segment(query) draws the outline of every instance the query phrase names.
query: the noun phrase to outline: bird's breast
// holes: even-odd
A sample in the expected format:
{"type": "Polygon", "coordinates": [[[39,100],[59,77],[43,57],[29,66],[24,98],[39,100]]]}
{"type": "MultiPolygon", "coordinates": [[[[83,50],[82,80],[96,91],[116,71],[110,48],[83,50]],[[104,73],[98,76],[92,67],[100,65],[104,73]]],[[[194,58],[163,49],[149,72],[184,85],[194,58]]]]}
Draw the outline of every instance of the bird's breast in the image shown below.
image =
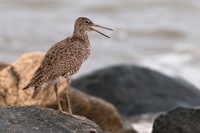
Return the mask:
{"type": "Polygon", "coordinates": [[[53,84],[58,83],[62,83],[66,81],[67,80],[64,76],[60,76],[53,81],[55,83],[53,84]]]}
{"type": "Polygon", "coordinates": [[[89,42],[84,45],[85,47],[83,49],[84,57],[83,55],[84,59],[83,58],[84,62],[89,56],[91,51],[91,47],[89,42]]]}

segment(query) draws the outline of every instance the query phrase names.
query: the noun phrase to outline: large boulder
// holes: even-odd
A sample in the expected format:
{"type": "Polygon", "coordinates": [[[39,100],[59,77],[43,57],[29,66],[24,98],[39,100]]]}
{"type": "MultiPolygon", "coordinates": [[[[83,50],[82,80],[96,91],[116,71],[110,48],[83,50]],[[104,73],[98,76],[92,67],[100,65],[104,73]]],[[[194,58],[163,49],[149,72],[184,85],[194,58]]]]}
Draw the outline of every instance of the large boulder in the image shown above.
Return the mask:
{"type": "Polygon", "coordinates": [[[152,133],[200,133],[200,109],[185,108],[181,107],[178,107],[166,113],[162,114],[156,118],[153,125],[153,129],[152,133]]]}
{"type": "MultiPolygon", "coordinates": [[[[30,80],[35,71],[38,67],[44,56],[44,53],[38,52],[34,52],[36,53],[31,53],[25,54],[16,61],[5,68],[0,72],[0,106],[18,106],[33,105],[37,105],[54,108],[55,110],[58,107],[53,87],[52,86],[40,93],[36,99],[32,100],[31,95],[33,91],[33,88],[28,89],[27,91],[23,91],[22,89],[30,80]]],[[[114,106],[107,102],[96,97],[91,96],[73,88],[71,88],[71,102],[74,114],[82,115],[97,123],[104,130],[108,131],[119,132],[126,131],[125,127],[118,112],[117,111],[114,106]]],[[[66,84],[61,84],[63,85],[59,85],[59,96],[61,93],[61,102],[64,110],[68,111],[67,106],[66,89],[65,91],[66,84]]]]}
{"type": "Polygon", "coordinates": [[[138,66],[132,65],[119,65],[92,72],[94,73],[83,76],[77,79],[72,81],[72,86],[82,91],[87,93],[101,98],[115,105],[115,106],[122,115],[129,116],[152,112],[156,112],[165,111],[177,106],[190,107],[196,106],[200,105],[200,97],[198,89],[182,80],[178,79],[174,79],[153,70],[146,68],[138,66]]]}
{"type": "Polygon", "coordinates": [[[28,133],[107,133],[103,131],[102,131],[99,126],[98,126],[93,122],[83,117],[79,119],[76,118],[68,115],[63,114],[57,111],[52,109],[35,106],[28,106],[18,107],[11,106],[7,107],[0,107],[0,117],[1,115],[0,124],[0,132],[3,133],[17,133],[21,132],[28,133]]]}

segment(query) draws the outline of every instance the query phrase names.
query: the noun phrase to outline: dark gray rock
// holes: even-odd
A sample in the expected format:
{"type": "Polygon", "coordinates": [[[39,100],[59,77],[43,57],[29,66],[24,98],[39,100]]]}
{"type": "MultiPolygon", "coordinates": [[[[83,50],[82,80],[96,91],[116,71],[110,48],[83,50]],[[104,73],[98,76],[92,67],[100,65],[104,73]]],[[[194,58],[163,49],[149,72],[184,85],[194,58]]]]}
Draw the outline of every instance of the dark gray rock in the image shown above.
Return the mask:
{"type": "Polygon", "coordinates": [[[35,106],[28,106],[18,107],[11,106],[7,107],[0,107],[0,133],[106,133],[100,129],[96,124],[89,120],[85,118],[82,120],[83,119],[78,119],[58,112],[58,111],[52,109],[35,106]]]}
{"type": "Polygon", "coordinates": [[[72,86],[82,91],[95,96],[102,98],[115,105],[119,112],[124,115],[127,116],[135,115],[144,113],[165,111],[177,106],[188,107],[192,107],[200,104],[200,97],[198,89],[183,80],[178,79],[174,79],[160,73],[147,68],[131,65],[119,65],[99,70],[94,72],[88,75],[81,77],[77,79],[72,81],[72,86]]]}
{"type": "Polygon", "coordinates": [[[188,108],[178,107],[166,113],[161,115],[155,119],[153,127],[153,129],[152,133],[200,133],[200,109],[194,109],[188,108]]]}

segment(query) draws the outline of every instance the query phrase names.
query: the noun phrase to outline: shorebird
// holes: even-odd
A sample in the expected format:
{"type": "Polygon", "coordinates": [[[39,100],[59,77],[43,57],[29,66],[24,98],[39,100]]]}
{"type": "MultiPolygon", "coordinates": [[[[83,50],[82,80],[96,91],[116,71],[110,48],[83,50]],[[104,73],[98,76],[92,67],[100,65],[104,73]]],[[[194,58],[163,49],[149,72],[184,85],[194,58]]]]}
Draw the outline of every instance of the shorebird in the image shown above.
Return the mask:
{"type": "Polygon", "coordinates": [[[93,23],[90,19],[83,17],[79,17],[75,22],[73,35],[57,43],[50,48],[45,55],[38,69],[37,69],[29,83],[22,89],[25,90],[31,87],[35,87],[33,93],[31,97],[33,99],[38,95],[40,91],[45,89],[46,88],[50,85],[54,85],[54,90],[58,104],[59,111],[66,114],[73,115],[70,103],[70,84],[71,80],[76,73],[77,73],[81,66],[83,62],[87,59],[90,54],[91,49],[87,33],[90,31],[94,31],[101,34],[102,35],[109,38],[110,37],[106,35],[95,29],[93,27],[97,27],[105,29],[113,31],[112,30],[112,29],[101,26],[93,23]],[[57,85],[64,82],[67,82],[67,88],[66,86],[67,92],[68,112],[63,111],[62,107],[61,106],[59,97],[58,93],[58,89],[57,85]]]}

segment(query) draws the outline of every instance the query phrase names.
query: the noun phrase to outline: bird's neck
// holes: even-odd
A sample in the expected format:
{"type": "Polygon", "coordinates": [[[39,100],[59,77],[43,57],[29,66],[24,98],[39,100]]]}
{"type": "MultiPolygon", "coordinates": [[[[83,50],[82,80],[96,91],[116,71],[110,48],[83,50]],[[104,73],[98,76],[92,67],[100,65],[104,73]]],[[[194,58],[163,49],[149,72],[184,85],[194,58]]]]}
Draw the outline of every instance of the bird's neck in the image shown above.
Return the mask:
{"type": "Polygon", "coordinates": [[[75,29],[73,35],[73,37],[78,38],[84,41],[85,42],[89,42],[88,36],[86,31],[82,31],[82,30],[75,29]]]}

